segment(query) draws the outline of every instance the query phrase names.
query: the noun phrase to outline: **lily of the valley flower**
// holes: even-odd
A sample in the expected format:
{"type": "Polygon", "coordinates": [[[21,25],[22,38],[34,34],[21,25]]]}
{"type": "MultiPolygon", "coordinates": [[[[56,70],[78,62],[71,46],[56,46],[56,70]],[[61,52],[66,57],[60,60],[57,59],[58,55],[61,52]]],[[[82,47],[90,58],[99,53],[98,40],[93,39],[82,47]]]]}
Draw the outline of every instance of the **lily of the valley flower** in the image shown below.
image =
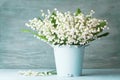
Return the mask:
{"type": "Polygon", "coordinates": [[[91,16],[95,13],[92,9],[90,13],[91,14],[85,15],[79,9],[74,13],[69,12],[71,11],[64,12],[64,13],[59,11],[55,8],[53,12],[50,12],[50,10],[46,11],[49,13],[47,14],[45,14],[42,9],[41,12],[41,17],[42,15],[44,19],[43,20],[39,18],[35,18],[29,21],[26,25],[37,32],[36,34],[37,34],[36,36],[45,41],[54,45],[83,45],[88,44],[88,43],[101,37],[107,35],[107,33],[102,33],[104,29],[108,29],[107,25],[107,21],[105,20],[98,19],[91,16]]]}

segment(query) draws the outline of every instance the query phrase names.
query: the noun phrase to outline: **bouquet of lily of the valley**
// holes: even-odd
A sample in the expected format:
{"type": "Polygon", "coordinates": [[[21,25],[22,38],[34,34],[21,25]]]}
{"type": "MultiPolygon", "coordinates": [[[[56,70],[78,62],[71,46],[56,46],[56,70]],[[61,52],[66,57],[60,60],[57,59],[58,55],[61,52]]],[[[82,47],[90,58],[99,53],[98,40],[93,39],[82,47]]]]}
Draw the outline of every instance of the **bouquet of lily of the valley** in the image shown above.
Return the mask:
{"type": "Polygon", "coordinates": [[[29,27],[34,31],[28,30],[25,31],[33,33],[37,38],[38,38],[53,45],[85,45],[101,37],[109,35],[108,34],[108,32],[102,32],[106,29],[108,29],[107,25],[107,21],[105,20],[97,19],[92,16],[94,12],[92,9],[91,12],[87,15],[83,14],[80,9],[77,9],[75,13],[71,13],[70,11],[65,12],[61,12],[56,9],[55,9],[51,12],[49,9],[47,14],[44,13],[42,9],[41,12],[41,18],[35,18],[31,20],[25,25],[29,27]]]}

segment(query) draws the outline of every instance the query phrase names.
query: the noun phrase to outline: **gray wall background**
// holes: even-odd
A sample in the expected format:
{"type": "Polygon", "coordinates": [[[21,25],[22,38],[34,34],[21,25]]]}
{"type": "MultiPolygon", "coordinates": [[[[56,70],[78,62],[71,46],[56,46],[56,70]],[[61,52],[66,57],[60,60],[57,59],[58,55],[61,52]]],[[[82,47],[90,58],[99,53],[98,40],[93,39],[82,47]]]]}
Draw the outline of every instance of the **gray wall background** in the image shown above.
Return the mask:
{"type": "Polygon", "coordinates": [[[86,48],[86,51],[84,59],[84,68],[120,68],[120,0],[0,0],[0,68],[55,68],[55,64],[54,59],[53,50],[50,46],[43,42],[33,37],[33,35],[26,33],[21,32],[20,30],[26,28],[24,24],[30,19],[40,16],[40,9],[46,10],[48,9],[52,10],[56,7],[57,8],[61,11],[74,11],[78,8],[81,8],[82,11],[86,13],[90,11],[92,9],[96,11],[96,12],[95,16],[101,19],[107,19],[109,23],[110,31],[109,29],[110,35],[106,37],[96,41],[92,42],[90,46],[86,48]]]}

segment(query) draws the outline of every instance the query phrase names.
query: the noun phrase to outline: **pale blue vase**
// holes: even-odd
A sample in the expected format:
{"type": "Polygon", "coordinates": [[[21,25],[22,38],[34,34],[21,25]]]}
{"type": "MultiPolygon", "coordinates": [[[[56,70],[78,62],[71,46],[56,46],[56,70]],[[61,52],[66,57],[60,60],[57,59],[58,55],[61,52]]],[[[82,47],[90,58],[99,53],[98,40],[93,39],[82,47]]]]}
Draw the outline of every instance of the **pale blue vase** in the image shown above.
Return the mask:
{"type": "Polygon", "coordinates": [[[56,67],[58,77],[59,76],[66,76],[71,77],[78,76],[82,75],[82,70],[83,62],[84,52],[85,46],[76,46],[72,45],[70,46],[54,46],[54,52],[56,67]]]}

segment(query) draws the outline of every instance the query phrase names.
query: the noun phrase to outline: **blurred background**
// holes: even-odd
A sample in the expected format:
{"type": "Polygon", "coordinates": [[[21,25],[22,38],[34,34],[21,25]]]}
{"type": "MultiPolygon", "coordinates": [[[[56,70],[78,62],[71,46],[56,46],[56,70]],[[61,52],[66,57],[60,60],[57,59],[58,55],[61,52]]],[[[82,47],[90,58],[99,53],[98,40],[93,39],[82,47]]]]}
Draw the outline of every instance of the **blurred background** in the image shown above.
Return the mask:
{"type": "Polygon", "coordinates": [[[40,16],[40,10],[42,9],[47,12],[47,9],[54,10],[52,9],[56,8],[61,11],[68,11],[74,12],[77,8],[81,8],[81,9],[86,15],[91,9],[96,11],[94,16],[101,19],[105,19],[108,21],[110,29],[109,28],[110,35],[100,40],[95,41],[90,44],[90,46],[86,47],[84,61],[84,68],[120,68],[120,0],[0,0],[0,68],[50,68],[55,68],[54,56],[53,52],[53,48],[45,43],[35,38],[34,38],[32,34],[26,33],[21,32],[21,29],[26,29],[25,24],[29,19],[40,16]]]}

